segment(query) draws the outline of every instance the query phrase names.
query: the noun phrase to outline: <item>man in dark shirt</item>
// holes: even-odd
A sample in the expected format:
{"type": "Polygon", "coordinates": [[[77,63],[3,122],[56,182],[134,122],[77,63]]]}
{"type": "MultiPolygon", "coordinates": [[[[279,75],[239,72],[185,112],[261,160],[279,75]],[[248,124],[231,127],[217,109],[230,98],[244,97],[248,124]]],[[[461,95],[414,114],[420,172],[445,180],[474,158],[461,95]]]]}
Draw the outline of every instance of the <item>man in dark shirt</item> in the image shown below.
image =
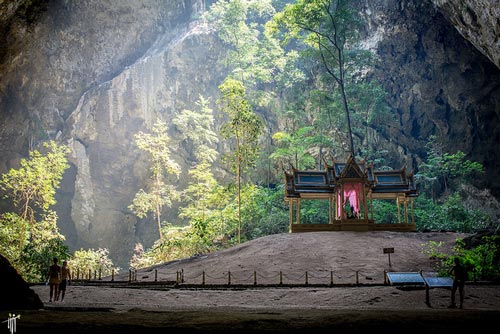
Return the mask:
{"type": "Polygon", "coordinates": [[[466,268],[460,263],[460,259],[457,257],[455,257],[454,262],[454,266],[449,270],[449,274],[452,275],[454,279],[452,288],[451,297],[451,303],[449,308],[456,308],[455,297],[456,292],[458,288],[460,300],[459,309],[463,308],[464,293],[464,289],[465,283],[467,276],[466,268]]]}

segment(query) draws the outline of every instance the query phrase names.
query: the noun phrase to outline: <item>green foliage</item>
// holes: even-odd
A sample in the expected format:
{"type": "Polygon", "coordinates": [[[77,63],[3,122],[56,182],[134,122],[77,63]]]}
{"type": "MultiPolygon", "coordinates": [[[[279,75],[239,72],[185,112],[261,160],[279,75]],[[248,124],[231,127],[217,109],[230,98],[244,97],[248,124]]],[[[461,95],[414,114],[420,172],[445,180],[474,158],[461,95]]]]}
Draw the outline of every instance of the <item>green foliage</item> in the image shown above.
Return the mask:
{"type": "Polygon", "coordinates": [[[49,208],[56,203],[55,194],[64,172],[69,166],[65,157],[69,150],[66,146],[58,145],[53,141],[42,144],[43,152],[36,150],[29,152],[29,159],[21,159],[19,169],[12,169],[1,177],[0,186],[5,193],[5,197],[11,200],[16,212],[7,212],[0,215],[0,251],[7,258],[27,282],[39,282],[43,280],[47,270],[51,263],[53,257],[64,257],[68,255],[68,248],[64,243],[65,237],[59,233],[57,225],[57,214],[49,208]]]}
{"type": "MultiPolygon", "coordinates": [[[[140,268],[164,262],[210,252],[229,247],[238,242],[238,214],[234,191],[234,186],[223,187],[217,184],[210,191],[206,199],[207,206],[203,214],[190,216],[189,225],[182,227],[167,225],[163,227],[165,236],[164,240],[157,240],[151,248],[145,251],[141,244],[136,245],[130,265],[135,268],[140,268]]],[[[274,189],[265,188],[252,185],[245,185],[241,191],[242,205],[241,209],[242,229],[241,239],[245,241],[271,234],[288,232],[288,210],[283,201],[283,187],[279,186],[274,189]]]]}
{"type": "Polygon", "coordinates": [[[283,201],[283,193],[284,191],[282,183],[273,188],[251,186],[249,196],[245,196],[244,207],[242,211],[244,226],[244,236],[246,240],[249,240],[269,235],[288,232],[289,226],[288,208],[283,201]]]}
{"type": "Polygon", "coordinates": [[[47,210],[56,203],[54,196],[62,178],[64,172],[69,166],[65,157],[69,150],[66,146],[58,145],[53,141],[43,144],[43,148],[47,151],[45,154],[35,150],[29,152],[29,159],[21,159],[19,169],[10,169],[8,173],[2,175],[0,183],[0,188],[6,192],[6,197],[12,200],[14,205],[23,219],[33,222],[35,214],[47,210]]]}
{"type": "Polygon", "coordinates": [[[145,217],[150,213],[154,213],[157,222],[160,239],[163,238],[161,227],[161,215],[164,206],[170,207],[173,200],[177,199],[178,195],[177,191],[173,185],[166,183],[166,177],[169,175],[179,175],[180,169],[177,163],[171,159],[171,153],[169,144],[170,140],[167,131],[167,127],[165,123],[158,119],[153,126],[152,133],[148,133],[140,132],[135,135],[136,145],[142,150],[149,154],[149,158],[151,173],[151,179],[147,190],[141,189],[137,192],[131,204],[128,208],[140,218],[145,217]]]}
{"type": "Polygon", "coordinates": [[[15,213],[6,212],[0,215],[0,253],[6,257],[12,263],[21,256],[22,250],[19,246],[20,243],[24,245],[29,241],[29,222],[24,219],[15,213]]]}
{"type": "Polygon", "coordinates": [[[473,162],[469,160],[465,160],[465,154],[461,151],[451,154],[444,151],[442,145],[438,141],[436,136],[431,136],[426,144],[427,154],[427,161],[423,163],[419,166],[419,171],[414,177],[424,191],[430,192],[435,199],[441,194],[443,189],[446,193],[452,185],[466,182],[469,183],[478,175],[484,173],[484,167],[479,162],[473,162]]]}
{"type": "Polygon", "coordinates": [[[398,223],[397,208],[396,203],[392,200],[373,200],[373,213],[374,221],[377,223],[389,224],[393,224],[398,223]]]}
{"type": "Polygon", "coordinates": [[[258,156],[259,147],[258,141],[263,129],[263,125],[262,121],[253,111],[246,97],[245,88],[241,82],[228,78],[219,87],[221,94],[218,103],[222,111],[228,116],[228,120],[221,128],[221,134],[226,139],[233,139],[234,147],[233,151],[225,156],[233,172],[236,172],[237,190],[238,228],[238,241],[240,241],[241,235],[241,179],[242,175],[249,167],[253,167],[258,156]]]}
{"type": "Polygon", "coordinates": [[[215,147],[219,140],[217,134],[213,128],[214,120],[213,111],[209,106],[210,99],[207,99],[200,95],[198,102],[194,102],[198,108],[194,111],[188,110],[184,110],[173,119],[173,123],[182,134],[183,138],[190,142],[193,148],[193,153],[197,161],[204,162],[213,163],[218,155],[217,151],[215,147]]]}
{"type": "Polygon", "coordinates": [[[178,175],[179,173],[179,166],[175,161],[171,159],[170,143],[170,139],[167,132],[167,124],[159,119],[157,119],[152,128],[152,133],[146,133],[141,131],[135,134],[135,142],[138,148],[148,153],[150,162],[150,168],[154,179],[159,176],[163,177],[164,173],[178,175]]]}
{"type": "Polygon", "coordinates": [[[301,201],[301,215],[300,222],[303,224],[314,224],[323,223],[327,224],[329,221],[329,205],[328,201],[322,200],[311,200],[307,201],[301,201]]]}
{"type": "Polygon", "coordinates": [[[500,279],[500,246],[500,236],[483,236],[480,245],[467,249],[463,239],[457,239],[451,254],[447,254],[439,251],[443,244],[432,241],[422,244],[424,254],[429,255],[430,259],[435,260],[434,269],[442,276],[448,276],[450,268],[454,265],[454,258],[458,257],[463,265],[467,268],[468,278],[476,280],[496,280],[500,279]]]}
{"type": "MultiPolygon", "coordinates": [[[[485,213],[479,210],[475,210],[466,208],[458,192],[448,196],[442,203],[437,203],[428,198],[425,194],[421,194],[415,201],[414,208],[415,223],[418,231],[426,231],[430,230],[435,231],[453,231],[467,233],[473,233],[486,228],[491,225],[491,218],[485,213]]],[[[397,212],[397,207],[395,201],[381,200],[373,200],[373,207],[375,222],[389,224],[394,223],[398,223],[397,212]]]]}
{"type": "Polygon", "coordinates": [[[305,169],[314,167],[315,163],[315,159],[311,155],[308,150],[312,145],[313,138],[311,134],[315,129],[312,127],[304,127],[299,129],[295,133],[289,134],[282,132],[278,132],[273,135],[273,139],[277,142],[277,149],[269,156],[282,168],[287,168],[291,165],[298,169],[305,169]]]}
{"type": "Polygon", "coordinates": [[[69,262],[69,266],[72,272],[72,275],[76,278],[77,271],[80,273],[80,278],[88,276],[88,272],[90,271],[92,276],[100,271],[102,276],[111,276],[113,271],[115,274],[119,273],[120,268],[113,265],[113,261],[109,257],[109,251],[105,248],[98,248],[97,250],[93,249],[86,249],[88,250],[81,249],[74,252],[73,256],[69,262]]]}
{"type": "Polygon", "coordinates": [[[218,1],[211,5],[210,9],[205,13],[204,17],[215,29],[220,39],[230,47],[227,57],[224,61],[231,71],[230,77],[236,79],[240,80],[246,84],[253,85],[258,82],[268,82],[272,81],[276,66],[279,58],[281,49],[269,36],[263,35],[261,26],[258,22],[271,17],[274,13],[274,9],[271,4],[270,0],[229,0],[225,1],[218,1]]]}
{"type": "Polygon", "coordinates": [[[253,112],[252,108],[247,99],[245,89],[242,83],[236,80],[230,79],[226,79],[219,87],[221,94],[218,103],[222,111],[228,116],[228,120],[223,125],[221,129],[221,135],[226,139],[233,139],[234,143],[234,150],[226,156],[233,171],[238,173],[255,164],[259,148],[258,141],[263,129],[263,124],[261,119],[253,112]]]}
{"type": "Polygon", "coordinates": [[[367,63],[363,60],[369,53],[356,48],[360,26],[360,22],[349,2],[345,0],[299,0],[292,4],[286,5],[283,11],[278,13],[274,17],[274,23],[268,26],[277,33],[280,28],[283,32],[282,38],[285,45],[294,40],[299,40],[307,46],[307,57],[314,59],[319,63],[323,65],[327,78],[324,82],[327,87],[338,89],[341,105],[339,106],[345,115],[350,153],[354,155],[354,147],[351,126],[351,118],[346,87],[348,78],[363,72],[367,63]]]}

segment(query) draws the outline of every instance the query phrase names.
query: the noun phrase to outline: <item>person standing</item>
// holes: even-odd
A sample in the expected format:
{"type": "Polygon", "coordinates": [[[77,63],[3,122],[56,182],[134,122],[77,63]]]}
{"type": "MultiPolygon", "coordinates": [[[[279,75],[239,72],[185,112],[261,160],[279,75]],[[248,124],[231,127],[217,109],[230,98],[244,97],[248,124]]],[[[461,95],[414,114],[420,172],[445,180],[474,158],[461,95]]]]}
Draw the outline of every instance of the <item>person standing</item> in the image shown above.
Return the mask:
{"type": "Polygon", "coordinates": [[[60,301],[63,302],[64,300],[66,290],[66,286],[70,284],[71,276],[70,269],[69,269],[67,261],[63,261],[63,264],[61,268],[61,280],[59,286],[58,297],[55,299],[58,300],[60,295],[61,298],[60,301]]]}
{"type": "Polygon", "coordinates": [[[57,301],[58,295],[58,289],[60,281],[61,275],[61,268],[58,264],[58,259],[54,257],[53,260],[53,264],[49,267],[49,271],[47,279],[50,288],[50,292],[49,302],[53,302],[53,297],[55,301],[57,301]]]}
{"type": "Polygon", "coordinates": [[[454,266],[449,270],[449,274],[453,276],[453,284],[451,294],[451,303],[449,308],[456,308],[455,297],[458,288],[460,301],[459,308],[461,309],[463,308],[464,292],[465,283],[467,276],[466,268],[460,263],[460,259],[456,256],[454,259],[454,266]]]}

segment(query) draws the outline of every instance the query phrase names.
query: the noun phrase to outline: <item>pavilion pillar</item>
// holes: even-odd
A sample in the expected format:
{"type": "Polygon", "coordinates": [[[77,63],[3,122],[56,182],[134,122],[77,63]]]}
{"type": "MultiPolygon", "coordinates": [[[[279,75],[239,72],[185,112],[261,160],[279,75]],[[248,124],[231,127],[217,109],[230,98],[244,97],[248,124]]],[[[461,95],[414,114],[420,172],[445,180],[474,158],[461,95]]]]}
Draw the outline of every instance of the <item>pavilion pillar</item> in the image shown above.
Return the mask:
{"type": "Polygon", "coordinates": [[[404,208],[405,220],[405,224],[409,224],[408,215],[408,209],[407,198],[405,195],[404,204],[404,208]]]}
{"type": "Polygon", "coordinates": [[[415,199],[411,198],[411,208],[412,222],[413,226],[415,224],[414,209],[414,200],[415,199]]]}
{"type": "Polygon", "coordinates": [[[344,185],[342,182],[341,187],[341,204],[340,202],[341,208],[340,212],[341,216],[340,219],[343,220],[346,218],[344,203],[345,202],[344,195],[344,185]]]}
{"type": "Polygon", "coordinates": [[[300,224],[300,198],[297,199],[296,214],[296,220],[297,224],[300,224]]]}
{"type": "Polygon", "coordinates": [[[293,199],[290,199],[289,202],[289,224],[290,222],[289,230],[290,234],[292,232],[293,216],[293,199]]]}
{"type": "Polygon", "coordinates": [[[363,209],[364,215],[363,217],[366,221],[368,218],[368,213],[367,202],[368,200],[366,195],[367,193],[366,188],[363,184],[362,190],[363,188],[363,209]]]}
{"type": "Polygon", "coordinates": [[[331,193],[329,196],[329,224],[333,224],[333,196],[331,193]]]}
{"type": "Polygon", "coordinates": [[[373,217],[373,195],[371,191],[370,194],[370,218],[371,220],[375,219],[373,217]]]}
{"type": "Polygon", "coordinates": [[[400,209],[400,205],[399,196],[396,196],[396,201],[398,212],[398,224],[401,224],[401,219],[400,215],[401,215],[400,209]]]}

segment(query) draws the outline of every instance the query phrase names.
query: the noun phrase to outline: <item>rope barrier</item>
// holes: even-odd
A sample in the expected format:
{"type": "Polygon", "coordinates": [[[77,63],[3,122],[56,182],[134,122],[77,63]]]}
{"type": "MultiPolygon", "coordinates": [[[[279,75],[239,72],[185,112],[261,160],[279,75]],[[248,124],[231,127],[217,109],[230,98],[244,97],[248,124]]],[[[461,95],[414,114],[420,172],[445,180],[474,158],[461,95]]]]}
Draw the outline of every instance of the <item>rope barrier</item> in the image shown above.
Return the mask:
{"type": "MultiPolygon", "coordinates": [[[[353,274],[342,276],[336,273],[332,270],[319,269],[318,271],[306,271],[300,274],[296,272],[286,272],[280,271],[274,274],[269,274],[265,275],[254,270],[249,273],[245,270],[235,273],[230,271],[224,272],[219,276],[208,273],[204,270],[200,273],[193,273],[190,275],[185,275],[184,269],[182,268],[176,271],[176,275],[175,282],[177,285],[186,283],[189,284],[200,284],[206,286],[210,280],[210,284],[224,284],[229,286],[234,284],[243,285],[251,285],[276,284],[283,285],[286,280],[286,285],[303,285],[318,284],[331,286],[342,283],[360,285],[360,275],[363,275],[368,280],[372,280],[370,275],[359,270],[351,270],[353,274]]],[[[92,269],[88,269],[87,275],[81,273],[86,271],[76,268],[76,280],[102,280],[102,269],[100,268],[92,273],[92,269]]],[[[158,278],[158,269],[154,269],[154,282],[169,282],[164,278],[173,275],[173,272],[162,272],[162,278],[158,278]]],[[[129,268],[128,283],[139,282],[137,275],[138,271],[134,268],[129,268]]],[[[387,271],[383,270],[383,284],[387,286],[388,282],[387,271]]],[[[115,282],[115,269],[112,269],[110,282],[115,282]]],[[[142,278],[147,278],[150,276],[145,276],[142,278]]]]}

